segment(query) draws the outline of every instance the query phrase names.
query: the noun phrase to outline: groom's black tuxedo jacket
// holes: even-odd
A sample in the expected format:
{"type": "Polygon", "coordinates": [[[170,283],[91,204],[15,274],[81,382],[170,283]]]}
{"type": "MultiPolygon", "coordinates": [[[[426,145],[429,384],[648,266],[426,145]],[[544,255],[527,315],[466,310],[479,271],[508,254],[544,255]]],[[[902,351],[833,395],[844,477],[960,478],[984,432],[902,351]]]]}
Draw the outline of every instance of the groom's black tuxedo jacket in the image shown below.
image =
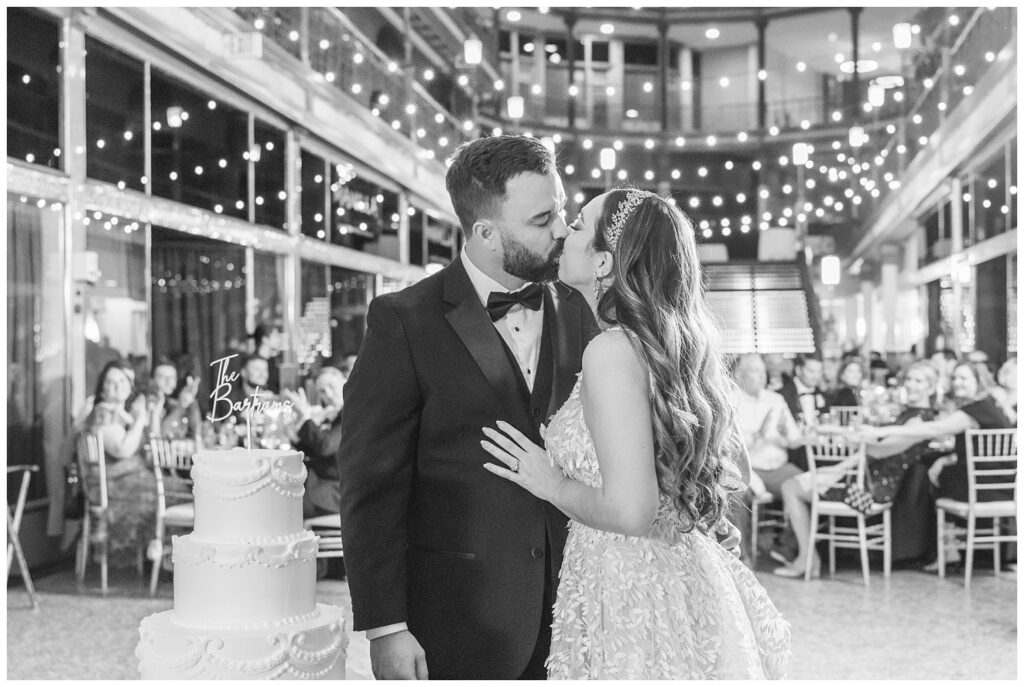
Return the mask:
{"type": "Polygon", "coordinates": [[[542,622],[545,565],[556,582],[567,532],[566,516],[520,487],[483,469],[484,462],[498,462],[481,448],[482,428],[503,419],[540,444],[539,428],[566,400],[581,368],[582,350],[596,331],[593,315],[579,293],[561,285],[546,288],[541,354],[532,395],[516,363],[492,323],[460,260],[402,292],[380,296],[369,305],[367,334],[344,392],[343,439],[337,456],[342,490],[340,505],[346,565],[356,632],[405,621],[424,649],[431,678],[506,679],[520,677],[534,649],[542,622]]]}

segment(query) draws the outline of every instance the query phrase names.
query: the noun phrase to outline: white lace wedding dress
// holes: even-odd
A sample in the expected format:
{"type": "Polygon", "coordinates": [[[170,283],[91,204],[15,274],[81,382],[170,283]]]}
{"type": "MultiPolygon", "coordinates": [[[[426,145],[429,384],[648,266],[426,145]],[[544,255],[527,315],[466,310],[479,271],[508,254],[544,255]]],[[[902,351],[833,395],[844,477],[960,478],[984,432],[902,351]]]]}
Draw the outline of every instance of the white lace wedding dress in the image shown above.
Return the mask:
{"type": "MultiPolygon", "coordinates": [[[[546,664],[550,679],[773,679],[784,677],[790,654],[790,628],[752,573],[712,537],[696,530],[686,533],[678,512],[668,499],[662,497],[656,520],[646,535],[636,537],[600,531],[571,520],[554,610],[551,653],[546,664]]],[[[602,483],[592,438],[585,424],[580,396],[581,376],[568,400],[552,420],[547,433],[547,448],[567,476],[595,487],[602,483]]]]}

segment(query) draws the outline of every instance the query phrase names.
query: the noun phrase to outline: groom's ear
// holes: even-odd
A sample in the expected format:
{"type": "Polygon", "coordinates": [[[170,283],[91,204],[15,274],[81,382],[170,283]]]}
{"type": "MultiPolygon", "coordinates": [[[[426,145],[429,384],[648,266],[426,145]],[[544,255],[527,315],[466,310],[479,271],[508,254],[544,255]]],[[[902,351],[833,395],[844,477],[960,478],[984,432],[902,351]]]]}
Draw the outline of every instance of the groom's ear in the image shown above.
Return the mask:
{"type": "Polygon", "coordinates": [[[484,219],[479,219],[473,225],[471,231],[472,236],[474,236],[485,246],[494,251],[500,239],[496,228],[491,221],[484,219]]]}

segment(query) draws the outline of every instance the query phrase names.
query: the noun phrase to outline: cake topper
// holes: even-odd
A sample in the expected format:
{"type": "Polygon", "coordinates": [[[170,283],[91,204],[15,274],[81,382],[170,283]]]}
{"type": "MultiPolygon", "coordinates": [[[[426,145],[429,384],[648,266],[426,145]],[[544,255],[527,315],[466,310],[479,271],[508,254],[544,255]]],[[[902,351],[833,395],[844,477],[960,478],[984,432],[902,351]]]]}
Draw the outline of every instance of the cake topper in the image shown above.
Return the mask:
{"type": "Polygon", "coordinates": [[[275,400],[265,401],[260,398],[260,386],[256,387],[254,392],[240,401],[231,401],[233,384],[239,377],[239,373],[228,370],[229,362],[239,354],[233,354],[213,361],[210,366],[215,368],[215,389],[210,395],[212,402],[211,411],[206,418],[211,422],[217,422],[229,419],[235,412],[243,415],[246,420],[248,439],[248,447],[252,449],[251,419],[254,414],[262,414],[268,411],[275,413],[283,411],[290,412],[293,404],[287,400],[275,400]]]}

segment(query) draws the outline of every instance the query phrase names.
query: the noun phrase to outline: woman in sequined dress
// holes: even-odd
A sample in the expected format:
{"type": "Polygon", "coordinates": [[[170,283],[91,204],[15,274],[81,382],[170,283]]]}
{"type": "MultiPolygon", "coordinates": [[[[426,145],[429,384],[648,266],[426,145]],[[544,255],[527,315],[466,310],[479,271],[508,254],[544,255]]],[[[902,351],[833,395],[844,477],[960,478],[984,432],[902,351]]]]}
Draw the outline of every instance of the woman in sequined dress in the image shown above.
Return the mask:
{"type": "Polygon", "coordinates": [[[606,328],[585,350],[582,372],[573,391],[546,431],[546,451],[508,425],[499,422],[500,433],[486,427],[484,447],[502,463],[484,466],[562,509],[571,519],[555,603],[548,677],[554,679],[758,679],[783,677],[789,656],[790,630],[753,574],[713,536],[724,519],[728,493],[740,489],[750,472],[728,400],[731,386],[703,289],[692,224],[676,207],[652,194],[632,189],[610,191],[587,204],[569,230],[558,278],[582,292],[606,328]]]}

